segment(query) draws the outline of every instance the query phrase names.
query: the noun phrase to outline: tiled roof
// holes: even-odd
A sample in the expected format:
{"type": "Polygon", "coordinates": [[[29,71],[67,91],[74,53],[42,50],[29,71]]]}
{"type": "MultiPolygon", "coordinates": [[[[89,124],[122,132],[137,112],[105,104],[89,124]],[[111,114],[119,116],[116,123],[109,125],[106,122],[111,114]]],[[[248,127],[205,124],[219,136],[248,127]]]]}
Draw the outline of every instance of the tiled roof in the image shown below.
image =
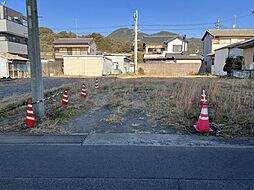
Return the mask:
{"type": "Polygon", "coordinates": [[[182,60],[200,60],[204,58],[200,55],[189,55],[185,54],[181,55],[183,54],[170,53],[166,53],[166,55],[162,57],[144,57],[144,59],[148,59],[149,61],[149,59],[158,60],[169,60],[173,59],[182,60]]]}
{"type": "Polygon", "coordinates": [[[174,35],[170,36],[169,35],[165,36],[159,35],[157,36],[145,36],[144,39],[144,43],[147,44],[163,44],[167,42],[169,42],[173,40],[179,36],[174,35]]]}
{"type": "Polygon", "coordinates": [[[254,30],[252,29],[235,29],[227,30],[221,29],[223,30],[208,30],[203,37],[202,39],[203,41],[205,37],[208,33],[210,34],[214,37],[254,37],[254,30]]]}
{"type": "Polygon", "coordinates": [[[175,59],[182,60],[199,60],[203,58],[201,55],[192,55],[180,54],[166,53],[165,57],[168,58],[172,58],[174,57],[175,59]]]}
{"type": "Polygon", "coordinates": [[[93,38],[60,38],[56,40],[55,39],[54,44],[90,44],[93,40],[93,38]]]}
{"type": "Polygon", "coordinates": [[[1,57],[8,60],[16,60],[23,61],[27,61],[29,60],[20,56],[8,53],[4,52],[0,52],[0,57],[1,57]]]}

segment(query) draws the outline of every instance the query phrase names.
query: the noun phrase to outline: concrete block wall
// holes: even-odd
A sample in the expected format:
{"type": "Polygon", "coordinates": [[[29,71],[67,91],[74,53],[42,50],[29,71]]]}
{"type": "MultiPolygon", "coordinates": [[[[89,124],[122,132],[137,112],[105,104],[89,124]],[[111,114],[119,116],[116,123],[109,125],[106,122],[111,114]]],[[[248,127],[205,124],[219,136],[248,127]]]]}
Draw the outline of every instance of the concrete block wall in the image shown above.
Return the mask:
{"type": "Polygon", "coordinates": [[[175,63],[177,64],[169,63],[142,63],[138,65],[138,67],[143,69],[146,75],[147,74],[166,75],[185,75],[196,74],[198,73],[201,66],[201,63],[175,63]]]}

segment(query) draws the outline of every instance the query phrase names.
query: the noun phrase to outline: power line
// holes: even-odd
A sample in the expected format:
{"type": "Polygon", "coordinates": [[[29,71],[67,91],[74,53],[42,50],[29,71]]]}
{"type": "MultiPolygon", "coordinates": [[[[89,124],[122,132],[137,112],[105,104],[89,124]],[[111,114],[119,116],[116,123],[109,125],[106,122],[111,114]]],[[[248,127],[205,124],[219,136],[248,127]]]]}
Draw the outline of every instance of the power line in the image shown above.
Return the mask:
{"type": "Polygon", "coordinates": [[[56,30],[77,30],[75,29],[79,30],[83,30],[98,29],[104,29],[119,28],[127,27],[131,27],[134,25],[117,25],[115,26],[102,26],[86,27],[76,27],[78,28],[74,27],[76,28],[71,27],[67,27],[59,28],[52,27],[51,29],[56,30]]]}

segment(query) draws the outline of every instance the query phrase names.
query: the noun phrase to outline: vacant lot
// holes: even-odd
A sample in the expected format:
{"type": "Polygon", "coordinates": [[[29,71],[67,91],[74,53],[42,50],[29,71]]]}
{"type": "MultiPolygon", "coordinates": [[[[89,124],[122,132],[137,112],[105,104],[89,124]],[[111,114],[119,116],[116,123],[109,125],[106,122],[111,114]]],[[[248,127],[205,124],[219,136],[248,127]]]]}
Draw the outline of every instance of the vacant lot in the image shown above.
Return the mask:
{"type": "Polygon", "coordinates": [[[0,128],[1,132],[20,132],[41,134],[42,133],[73,133],[86,132],[90,133],[103,132],[128,132],[171,133],[188,134],[186,127],[191,126],[196,122],[200,112],[199,102],[201,93],[203,87],[207,90],[209,105],[209,111],[210,121],[219,126],[221,130],[218,135],[225,136],[254,136],[254,80],[247,80],[208,78],[153,78],[119,79],[115,82],[113,78],[99,78],[101,87],[98,91],[94,88],[95,84],[95,79],[82,79],[76,80],[71,83],[66,82],[63,86],[46,91],[46,96],[62,90],[63,87],[69,87],[70,105],[66,108],[61,108],[61,95],[52,100],[46,101],[46,106],[47,114],[39,123],[38,128],[22,131],[18,128],[25,120],[26,106],[21,106],[14,108],[13,103],[22,105],[22,102],[26,100],[29,94],[23,94],[18,97],[14,96],[10,96],[1,100],[0,113],[0,128]],[[84,80],[86,82],[88,97],[84,100],[80,100],[80,95],[81,85],[84,80]]]}

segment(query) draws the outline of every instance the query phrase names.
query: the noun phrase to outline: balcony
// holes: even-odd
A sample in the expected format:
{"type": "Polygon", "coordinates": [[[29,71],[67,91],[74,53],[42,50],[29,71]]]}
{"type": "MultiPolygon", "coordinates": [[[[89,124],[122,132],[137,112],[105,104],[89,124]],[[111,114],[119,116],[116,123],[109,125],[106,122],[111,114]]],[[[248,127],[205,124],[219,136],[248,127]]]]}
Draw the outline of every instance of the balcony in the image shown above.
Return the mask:
{"type": "Polygon", "coordinates": [[[65,51],[67,52],[56,52],[54,53],[55,59],[63,59],[63,56],[68,55],[88,55],[88,52],[86,51],[75,51],[69,52],[65,51]]]}
{"type": "Polygon", "coordinates": [[[24,25],[19,24],[8,20],[3,19],[1,20],[0,21],[0,32],[10,33],[11,34],[27,38],[28,36],[28,31],[26,26],[24,25]]]}
{"type": "Polygon", "coordinates": [[[0,51],[4,52],[8,52],[14,54],[26,55],[28,54],[27,45],[17,43],[6,41],[0,41],[0,51]]]}

